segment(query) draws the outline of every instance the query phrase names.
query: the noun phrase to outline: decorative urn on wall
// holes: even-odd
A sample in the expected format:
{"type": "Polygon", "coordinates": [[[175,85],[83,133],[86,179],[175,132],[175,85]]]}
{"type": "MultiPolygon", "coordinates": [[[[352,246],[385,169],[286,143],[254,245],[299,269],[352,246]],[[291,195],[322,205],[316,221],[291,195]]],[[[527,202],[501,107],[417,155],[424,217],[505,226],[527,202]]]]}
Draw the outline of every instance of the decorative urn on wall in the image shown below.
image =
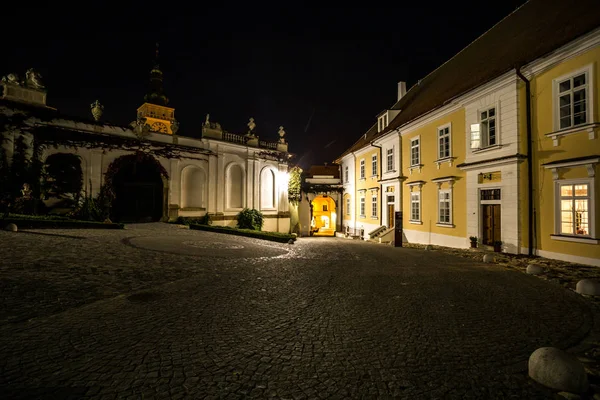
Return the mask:
{"type": "Polygon", "coordinates": [[[98,100],[94,100],[96,101],[90,105],[93,118],[96,120],[94,121],[99,121],[102,116],[103,112],[104,106],[102,106],[98,100]]]}

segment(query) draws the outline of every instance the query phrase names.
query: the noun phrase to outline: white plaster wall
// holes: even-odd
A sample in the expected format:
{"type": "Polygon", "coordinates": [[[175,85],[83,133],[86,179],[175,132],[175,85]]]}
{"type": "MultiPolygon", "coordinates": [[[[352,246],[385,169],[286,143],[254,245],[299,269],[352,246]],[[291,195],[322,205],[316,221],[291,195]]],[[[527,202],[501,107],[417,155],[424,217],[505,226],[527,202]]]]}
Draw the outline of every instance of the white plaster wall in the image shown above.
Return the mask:
{"type": "Polygon", "coordinates": [[[427,244],[458,248],[468,248],[470,245],[468,238],[440,234],[406,229],[403,229],[403,235],[406,243],[427,244]]]}
{"type": "Polygon", "coordinates": [[[465,162],[468,163],[494,158],[516,154],[519,150],[518,107],[518,101],[517,82],[514,78],[506,85],[490,93],[484,94],[464,104],[465,110],[465,137],[466,155],[465,162]],[[485,151],[475,152],[470,148],[470,142],[471,135],[470,128],[471,124],[479,123],[479,110],[496,106],[496,133],[499,140],[500,148],[485,151]]]}
{"type": "Polygon", "coordinates": [[[467,237],[474,236],[481,238],[483,234],[481,220],[480,194],[478,189],[488,189],[501,188],[501,239],[504,243],[502,248],[509,253],[518,254],[520,250],[520,218],[518,174],[518,162],[506,165],[492,166],[467,172],[467,237]],[[484,184],[478,184],[478,173],[485,173],[496,172],[501,171],[501,182],[484,184]]]}
{"type": "Polygon", "coordinates": [[[383,180],[387,179],[396,178],[400,176],[401,172],[401,145],[400,136],[397,134],[392,134],[387,136],[384,140],[381,140],[382,154],[381,153],[382,178],[383,180]],[[393,149],[394,158],[393,167],[392,171],[387,171],[387,152],[389,148],[393,149]]]}

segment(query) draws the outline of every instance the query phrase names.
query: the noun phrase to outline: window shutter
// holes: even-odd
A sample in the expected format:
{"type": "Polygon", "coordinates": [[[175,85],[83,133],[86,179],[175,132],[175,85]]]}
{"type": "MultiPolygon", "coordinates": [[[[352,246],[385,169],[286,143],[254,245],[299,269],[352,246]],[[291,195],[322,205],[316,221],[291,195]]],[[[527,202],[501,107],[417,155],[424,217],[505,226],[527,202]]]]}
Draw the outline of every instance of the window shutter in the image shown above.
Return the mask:
{"type": "Polygon", "coordinates": [[[481,147],[481,132],[480,125],[481,124],[477,123],[475,124],[471,124],[471,149],[477,149],[481,147]]]}

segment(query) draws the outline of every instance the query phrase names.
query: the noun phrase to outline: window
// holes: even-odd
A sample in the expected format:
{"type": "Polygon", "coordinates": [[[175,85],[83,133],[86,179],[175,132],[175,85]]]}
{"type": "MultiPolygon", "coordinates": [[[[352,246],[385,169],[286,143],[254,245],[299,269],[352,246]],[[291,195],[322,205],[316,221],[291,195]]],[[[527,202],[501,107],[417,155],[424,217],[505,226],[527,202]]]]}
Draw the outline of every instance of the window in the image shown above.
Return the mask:
{"type": "Polygon", "coordinates": [[[365,179],[365,161],[366,160],[362,159],[360,161],[360,179],[365,179]]]}
{"type": "Polygon", "coordinates": [[[360,198],[360,216],[364,218],[365,216],[365,198],[366,197],[362,196],[360,198]]]}
{"type": "Polygon", "coordinates": [[[555,81],[555,92],[557,96],[556,107],[557,107],[556,114],[558,117],[558,125],[559,129],[565,129],[586,123],[588,119],[587,114],[589,97],[588,92],[588,83],[589,79],[587,70],[562,80],[555,81]]]}
{"type": "Polygon", "coordinates": [[[344,175],[344,179],[347,184],[349,181],[349,167],[347,166],[345,166],[344,175]]]}
{"type": "Polygon", "coordinates": [[[329,211],[328,210],[328,205],[326,204],[325,203],[322,207],[322,211],[325,212],[329,211]]]}
{"type": "Polygon", "coordinates": [[[443,224],[451,224],[451,194],[449,190],[439,190],[439,204],[438,219],[438,223],[443,224]]]}
{"type": "Polygon", "coordinates": [[[559,233],[566,235],[575,235],[590,236],[590,223],[591,189],[589,183],[573,183],[565,184],[559,183],[559,204],[560,208],[559,225],[559,233]]]}
{"type": "Polygon", "coordinates": [[[417,138],[411,139],[411,166],[415,166],[420,164],[420,139],[418,136],[417,138]]]}
{"type": "Polygon", "coordinates": [[[348,215],[348,217],[351,213],[351,199],[352,198],[348,197],[346,199],[346,215],[348,215]]]}
{"type": "Polygon", "coordinates": [[[371,216],[374,218],[378,217],[377,216],[377,208],[378,210],[377,201],[377,194],[373,194],[372,197],[372,209],[371,216]]]}
{"type": "Polygon", "coordinates": [[[485,147],[492,146],[497,144],[496,137],[496,118],[495,108],[490,108],[490,109],[480,112],[480,116],[481,142],[482,140],[481,147],[485,147]]]}
{"type": "Polygon", "coordinates": [[[419,221],[421,220],[420,211],[420,192],[416,191],[417,192],[411,192],[410,197],[411,201],[410,214],[410,220],[413,221],[419,221]]]}
{"type": "Polygon", "coordinates": [[[480,195],[480,200],[501,200],[501,189],[484,189],[486,190],[481,190],[480,195]]]}
{"type": "Polygon", "coordinates": [[[438,128],[438,159],[450,158],[451,154],[451,144],[450,139],[451,141],[450,125],[438,128]]]}
{"type": "Polygon", "coordinates": [[[373,155],[372,158],[372,176],[377,176],[377,155],[373,155]]]}
{"type": "Polygon", "coordinates": [[[393,154],[393,148],[389,148],[391,149],[387,149],[386,154],[387,158],[387,171],[389,172],[393,170],[394,163],[393,154]]]}

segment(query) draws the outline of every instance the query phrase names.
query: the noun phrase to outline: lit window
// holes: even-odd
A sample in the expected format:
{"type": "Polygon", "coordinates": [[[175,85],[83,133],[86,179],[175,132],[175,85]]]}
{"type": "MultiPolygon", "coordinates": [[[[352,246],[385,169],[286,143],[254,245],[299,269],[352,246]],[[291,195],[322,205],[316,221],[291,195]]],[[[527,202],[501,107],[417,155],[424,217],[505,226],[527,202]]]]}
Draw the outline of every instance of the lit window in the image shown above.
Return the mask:
{"type": "Polygon", "coordinates": [[[378,210],[377,201],[377,196],[378,195],[374,194],[372,196],[372,209],[371,216],[374,218],[378,217],[377,216],[377,208],[378,210]]]}
{"type": "Polygon", "coordinates": [[[346,183],[349,182],[349,167],[347,166],[345,166],[344,177],[345,177],[345,181],[346,183]]]}
{"type": "Polygon", "coordinates": [[[440,190],[439,193],[438,223],[443,224],[451,224],[451,194],[449,190],[440,190]]]}
{"type": "Polygon", "coordinates": [[[415,166],[420,164],[420,138],[416,137],[418,138],[411,139],[411,166],[415,166]]]}
{"type": "Polygon", "coordinates": [[[560,234],[590,236],[590,218],[591,194],[590,185],[586,183],[563,184],[559,182],[559,204],[560,208],[559,223],[560,234]]]}
{"type": "Polygon", "coordinates": [[[387,149],[386,156],[387,154],[387,170],[388,172],[393,170],[394,160],[393,148],[389,148],[391,149],[387,149]]]}
{"type": "Polygon", "coordinates": [[[372,176],[377,176],[377,155],[373,155],[372,158],[372,176]]]}
{"type": "Polygon", "coordinates": [[[438,128],[438,159],[442,159],[451,157],[451,137],[450,126],[446,126],[444,127],[438,128]]]}
{"type": "Polygon", "coordinates": [[[420,210],[421,206],[420,199],[420,191],[414,191],[416,192],[411,192],[410,196],[411,202],[411,207],[410,220],[413,221],[420,221],[421,219],[420,210]]]}
{"type": "Polygon", "coordinates": [[[351,199],[352,198],[348,197],[346,199],[346,215],[350,215],[351,213],[351,199]]]}
{"type": "Polygon", "coordinates": [[[327,212],[328,210],[328,205],[325,204],[322,206],[322,210],[323,212],[327,212]]]}
{"type": "Polygon", "coordinates": [[[365,161],[366,160],[362,159],[360,161],[360,179],[365,179],[365,161]]]}
{"type": "Polygon", "coordinates": [[[493,146],[497,144],[496,127],[496,117],[495,108],[491,108],[480,112],[480,127],[481,147],[493,146]]]}
{"type": "Polygon", "coordinates": [[[587,123],[587,114],[589,97],[588,94],[588,71],[571,76],[565,79],[555,82],[555,92],[557,97],[556,106],[557,107],[556,114],[558,117],[558,125],[559,129],[564,129],[587,123]]]}

